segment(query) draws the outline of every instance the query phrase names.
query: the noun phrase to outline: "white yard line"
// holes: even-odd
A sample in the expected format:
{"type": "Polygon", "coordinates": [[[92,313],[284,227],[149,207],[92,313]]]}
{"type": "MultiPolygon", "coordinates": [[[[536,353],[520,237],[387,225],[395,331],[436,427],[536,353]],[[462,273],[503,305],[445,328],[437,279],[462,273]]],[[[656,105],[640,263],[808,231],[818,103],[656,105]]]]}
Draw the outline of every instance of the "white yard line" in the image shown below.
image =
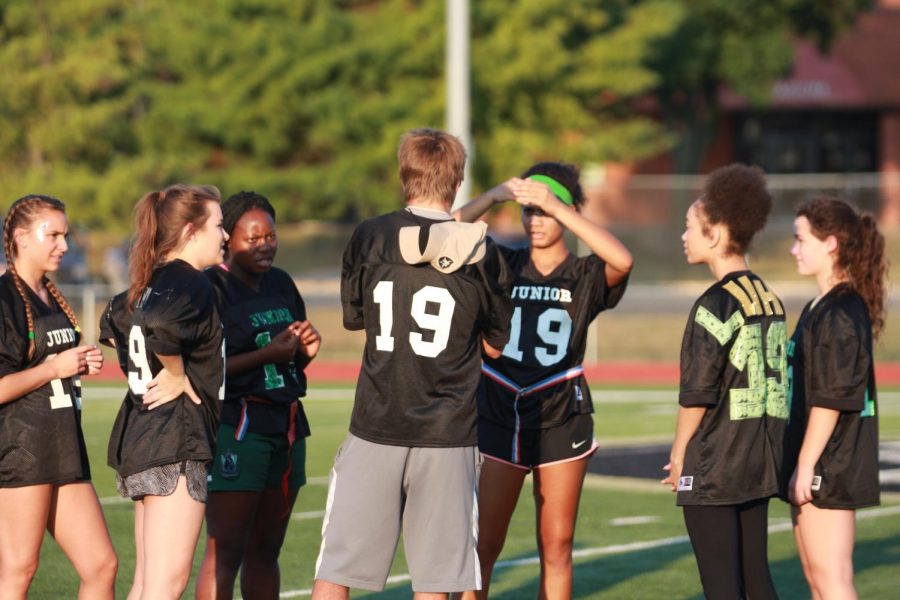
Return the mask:
{"type": "MultiPolygon", "coordinates": [[[[594,400],[597,404],[616,403],[631,403],[648,404],[671,403],[677,406],[677,389],[673,387],[669,390],[663,389],[645,390],[592,388],[591,393],[594,400]]],[[[308,391],[308,395],[303,402],[336,401],[352,402],[355,394],[355,388],[351,387],[333,388],[325,388],[311,387],[308,391]]],[[[101,387],[89,386],[82,393],[86,403],[93,399],[102,400],[114,399],[119,401],[125,396],[125,386],[120,387],[101,387]]],[[[889,391],[881,391],[878,395],[880,401],[891,403],[900,402],[900,392],[889,391]]]]}
{"type": "MultiPolygon", "coordinates": [[[[583,558],[632,552],[674,545],[690,542],[688,536],[684,535],[645,541],[582,549],[573,551],[573,558],[583,558]]],[[[900,514],[900,504],[895,506],[867,509],[857,511],[857,520],[870,519],[900,514]]],[[[518,566],[539,564],[539,556],[520,559],[496,562],[495,568],[505,568],[518,566]]],[[[792,527],[790,521],[781,521],[768,526],[769,533],[774,533],[790,531],[792,527]]],[[[307,596],[311,595],[312,589],[282,591],[279,598],[291,598],[307,596]]],[[[387,584],[399,583],[409,581],[410,577],[407,573],[388,577],[387,584]]]]}

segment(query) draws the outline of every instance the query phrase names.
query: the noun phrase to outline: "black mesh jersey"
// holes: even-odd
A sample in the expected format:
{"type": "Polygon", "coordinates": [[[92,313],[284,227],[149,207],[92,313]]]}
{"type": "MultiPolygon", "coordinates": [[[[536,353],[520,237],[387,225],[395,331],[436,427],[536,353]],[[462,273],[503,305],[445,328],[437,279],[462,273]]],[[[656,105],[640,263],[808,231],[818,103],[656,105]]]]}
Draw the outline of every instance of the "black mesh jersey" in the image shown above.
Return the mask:
{"type": "Polygon", "coordinates": [[[114,303],[106,323],[113,340],[127,339],[128,358],[127,362],[128,392],[113,428],[107,462],[124,477],[155,466],[189,460],[207,461],[212,458],[220,403],[224,396],[224,344],[221,320],[215,305],[215,294],[207,277],[180,259],[155,268],[149,285],[130,315],[124,302],[114,303]],[[163,368],[156,355],[182,356],[187,376],[203,404],[197,406],[186,395],[148,411],[141,403],[148,384],[163,368]]]}
{"type": "Polygon", "coordinates": [[[128,372],[128,335],[131,323],[131,312],[127,310],[126,305],[128,292],[124,291],[114,296],[108,303],[100,319],[99,332],[99,340],[102,344],[112,347],[116,350],[117,361],[122,372],[127,376],[128,372]]]}
{"type": "MultiPolygon", "coordinates": [[[[79,480],[89,480],[91,476],[81,425],[81,387],[78,377],[53,380],[20,398],[0,405],[0,487],[16,487],[45,483],[63,483],[79,480]]],[[[24,285],[32,311],[34,327],[35,355],[28,359],[28,335],[25,307],[8,272],[0,276],[0,377],[34,367],[63,351],[80,344],[80,335],[51,296],[49,306],[28,287],[24,285]]]]}
{"type": "Polygon", "coordinates": [[[878,433],[877,404],[874,370],[872,330],[868,310],[861,296],[846,284],[840,284],[824,295],[813,307],[811,302],[804,308],[788,347],[790,382],[790,419],[784,434],[784,465],[781,475],[781,497],[787,499],[788,482],[795,469],[810,409],[815,406],[841,411],[836,426],[815,468],[818,484],[814,479],[812,503],[821,508],[852,509],[879,504],[878,433]]]}
{"type": "MultiPolygon", "coordinates": [[[[530,262],[530,250],[502,248],[502,253],[514,275],[511,297],[515,308],[512,316],[510,339],[499,359],[484,358],[485,364],[504,376],[519,388],[530,386],[581,364],[584,358],[588,326],[601,311],[616,306],[624,294],[626,283],[611,287],[606,284],[605,262],[595,255],[580,257],[570,255],[548,276],[541,275],[530,262]]],[[[561,424],[573,413],[592,413],[593,409],[589,386],[582,374],[530,395],[524,395],[515,402],[515,391],[483,375],[478,390],[478,417],[512,428],[531,429],[547,428],[561,424]]]]}
{"type": "Polygon", "coordinates": [[[512,306],[504,286],[509,284],[508,268],[494,245],[488,241],[484,258],[447,275],[428,264],[409,264],[402,258],[399,240],[401,228],[409,227],[418,232],[420,250],[426,246],[430,228],[451,218],[439,212],[406,209],[373,218],[358,225],[343,255],[341,293],[345,328],[353,330],[365,329],[366,340],[350,428],[351,433],[371,442],[416,447],[452,447],[476,444],[476,411],[475,394],[480,375],[481,338],[500,349],[507,343],[512,306]]]}
{"type": "MultiPolygon", "coordinates": [[[[263,275],[258,290],[252,289],[226,270],[224,264],[205,271],[215,290],[226,338],[226,357],[254,351],[266,345],[293,322],[307,320],[305,304],[291,277],[280,269],[272,268],[263,275]]],[[[246,401],[247,431],[266,434],[278,434],[287,432],[290,420],[290,406],[306,393],[306,378],[302,370],[298,370],[293,362],[267,364],[227,378],[225,401],[222,408],[221,423],[238,426],[242,413],[241,400],[249,396],[269,402],[246,401]]],[[[297,416],[297,437],[309,436],[309,427],[301,406],[297,416]]]]}
{"type": "Polygon", "coordinates": [[[677,505],[729,505],[776,495],[778,487],[775,440],[767,434],[767,421],[787,419],[786,328],[783,305],[759,277],[747,270],[729,274],[709,288],[695,303],[685,330],[680,356],[681,372],[679,401],[682,406],[706,406],[707,410],[698,429],[688,443],[677,495],[677,505]]]}

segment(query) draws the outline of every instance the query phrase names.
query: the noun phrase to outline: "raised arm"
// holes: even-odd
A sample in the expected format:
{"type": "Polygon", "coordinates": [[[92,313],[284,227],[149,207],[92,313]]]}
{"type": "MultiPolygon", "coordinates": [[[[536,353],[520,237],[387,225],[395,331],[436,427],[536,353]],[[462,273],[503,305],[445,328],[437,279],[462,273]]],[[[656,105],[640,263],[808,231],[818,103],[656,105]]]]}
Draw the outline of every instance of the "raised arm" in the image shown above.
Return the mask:
{"type": "Polygon", "coordinates": [[[514,196],[510,186],[513,181],[522,181],[516,177],[494,187],[480,195],[470,202],[453,212],[452,215],[458,222],[474,222],[490,209],[494,204],[513,199],[514,196]]]}
{"type": "Polygon", "coordinates": [[[624,245],[606,229],[590,221],[575,209],[561,202],[545,184],[535,181],[518,179],[506,182],[514,194],[514,198],[520,205],[537,207],[546,214],[554,218],[586,244],[594,253],[606,263],[606,277],[609,285],[614,286],[622,282],[631,271],[633,264],[633,257],[624,245]]]}

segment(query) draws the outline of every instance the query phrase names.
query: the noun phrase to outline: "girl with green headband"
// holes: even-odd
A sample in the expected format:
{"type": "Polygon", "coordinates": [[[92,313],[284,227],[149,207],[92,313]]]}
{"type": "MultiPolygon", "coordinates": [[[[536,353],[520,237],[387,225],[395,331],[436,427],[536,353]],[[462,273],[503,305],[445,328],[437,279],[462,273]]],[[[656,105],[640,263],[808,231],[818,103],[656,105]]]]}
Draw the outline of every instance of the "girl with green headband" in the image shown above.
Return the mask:
{"type": "Polygon", "coordinates": [[[478,446],[484,458],[479,485],[479,551],[484,589],[464,594],[465,598],[487,598],[492,569],[500,553],[526,474],[533,472],[541,571],[539,597],[570,598],[572,587],[572,550],[578,505],[589,458],[598,447],[593,435],[592,406],[589,387],[582,368],[589,323],[602,311],[615,306],[622,297],[632,265],[632,254],[608,231],[585,218],[580,211],[584,201],[577,166],[545,161],[492,189],[459,210],[455,216],[462,221],[474,221],[496,203],[512,199],[522,206],[522,221],[529,245],[520,249],[499,247],[513,274],[512,298],[515,308],[512,319],[510,339],[499,359],[483,356],[482,378],[478,391],[478,446]],[[564,233],[568,229],[591,249],[591,256],[574,257],[565,246],[564,233]]]}

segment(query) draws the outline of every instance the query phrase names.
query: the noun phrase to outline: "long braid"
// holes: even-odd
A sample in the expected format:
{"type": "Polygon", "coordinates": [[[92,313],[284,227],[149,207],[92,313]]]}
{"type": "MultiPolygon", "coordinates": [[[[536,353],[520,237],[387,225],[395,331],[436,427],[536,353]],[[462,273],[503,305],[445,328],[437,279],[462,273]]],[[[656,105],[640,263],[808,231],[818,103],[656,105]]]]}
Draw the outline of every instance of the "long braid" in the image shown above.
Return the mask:
{"type": "MultiPolygon", "coordinates": [[[[15,228],[29,222],[39,208],[47,208],[65,213],[65,205],[57,199],[49,196],[39,195],[29,195],[18,199],[10,207],[7,213],[3,228],[3,241],[9,272],[17,292],[22,300],[25,309],[28,332],[28,359],[32,358],[36,350],[35,342],[34,319],[30,301],[25,290],[25,285],[18,273],[14,263],[18,253],[14,237],[15,228]]],[[[54,285],[44,278],[49,293],[53,296],[73,325],[78,330],[77,321],[71,308],[62,295],[54,285]]]]}
{"type": "Polygon", "coordinates": [[[36,351],[35,340],[34,322],[31,304],[27,296],[24,288],[24,284],[18,274],[12,262],[8,263],[8,270],[12,276],[12,280],[18,293],[21,298],[25,308],[26,316],[26,321],[28,332],[28,358],[31,359],[36,351]]]}
{"type": "Polygon", "coordinates": [[[4,251],[6,256],[8,268],[12,280],[25,308],[28,342],[28,359],[32,358],[36,350],[35,342],[34,321],[31,305],[24,288],[24,283],[17,272],[14,260],[17,254],[13,233],[18,211],[23,208],[27,209],[32,205],[37,204],[40,200],[26,197],[15,202],[10,208],[5,219],[3,231],[4,243],[4,251]]]}
{"type": "Polygon", "coordinates": [[[55,300],[74,328],[76,332],[80,333],[81,329],[79,325],[75,314],[73,310],[66,299],[53,282],[49,278],[44,277],[43,282],[48,292],[55,300]]]}

